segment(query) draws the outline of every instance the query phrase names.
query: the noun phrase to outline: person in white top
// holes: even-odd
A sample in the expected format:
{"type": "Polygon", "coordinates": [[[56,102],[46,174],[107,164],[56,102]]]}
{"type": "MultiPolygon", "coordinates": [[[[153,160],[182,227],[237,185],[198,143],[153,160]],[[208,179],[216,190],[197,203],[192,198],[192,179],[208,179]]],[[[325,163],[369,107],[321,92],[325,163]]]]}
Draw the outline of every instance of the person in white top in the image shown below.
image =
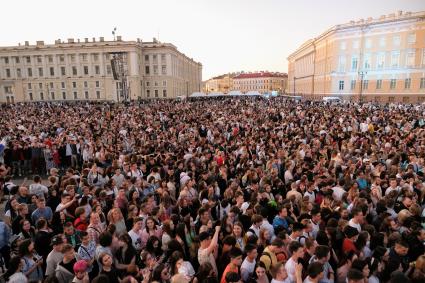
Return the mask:
{"type": "Polygon", "coordinates": [[[254,273],[256,264],[256,259],[258,255],[257,247],[255,245],[251,244],[247,244],[245,248],[246,256],[240,268],[241,279],[245,282],[249,279],[250,276],[254,273]]]}
{"type": "Polygon", "coordinates": [[[263,222],[263,217],[260,215],[256,214],[251,217],[251,222],[253,223],[246,233],[247,237],[251,236],[251,235],[255,234],[258,239],[259,237],[260,229],[261,225],[263,222]]]}
{"type": "Polygon", "coordinates": [[[363,216],[363,211],[359,208],[355,207],[352,211],[353,218],[349,221],[348,225],[352,227],[357,229],[359,232],[360,234],[361,230],[361,224],[363,224],[364,214],[363,216]]]}
{"type": "Polygon", "coordinates": [[[323,264],[319,262],[313,262],[308,266],[307,271],[308,276],[305,279],[303,283],[319,283],[320,281],[324,276],[324,272],[323,264]]]}
{"type": "Polygon", "coordinates": [[[218,237],[221,227],[222,226],[216,226],[215,228],[215,232],[212,238],[208,232],[201,232],[199,235],[200,246],[198,250],[198,261],[200,265],[207,262],[211,264],[216,275],[217,277],[218,275],[218,271],[216,263],[217,248],[218,242],[218,237]]]}
{"type": "Polygon", "coordinates": [[[141,217],[139,217],[133,220],[133,226],[131,230],[128,233],[132,240],[132,244],[136,251],[140,251],[142,248],[142,244],[141,235],[143,224],[144,219],[141,217]]]}
{"type": "Polygon", "coordinates": [[[303,258],[304,254],[304,248],[302,244],[301,245],[298,241],[294,241],[289,244],[289,251],[292,255],[288,260],[285,265],[285,269],[288,277],[288,282],[293,283],[298,283],[296,271],[297,271],[297,266],[299,265],[303,266],[297,261],[301,258],[303,258]]]}

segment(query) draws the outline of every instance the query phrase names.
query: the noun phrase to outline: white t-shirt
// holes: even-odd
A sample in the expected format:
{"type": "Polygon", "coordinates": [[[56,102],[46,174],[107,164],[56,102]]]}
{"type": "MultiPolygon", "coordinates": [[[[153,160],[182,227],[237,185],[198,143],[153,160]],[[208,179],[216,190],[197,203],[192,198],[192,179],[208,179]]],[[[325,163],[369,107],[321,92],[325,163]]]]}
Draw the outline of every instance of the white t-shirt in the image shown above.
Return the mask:
{"type": "Polygon", "coordinates": [[[350,219],[349,223],[347,224],[350,226],[357,229],[360,234],[361,231],[361,225],[359,224],[354,223],[353,219],[350,219]]]}
{"type": "Polygon", "coordinates": [[[333,194],[332,195],[335,200],[339,201],[341,200],[344,193],[346,193],[346,191],[342,188],[338,186],[336,186],[332,188],[333,192],[333,194]]]}
{"type": "Polygon", "coordinates": [[[291,258],[286,262],[285,267],[286,271],[288,275],[288,279],[287,277],[288,282],[295,282],[296,279],[295,275],[296,267],[297,263],[291,258]]]}
{"type": "Polygon", "coordinates": [[[208,253],[208,249],[203,249],[199,248],[198,253],[198,261],[201,266],[204,263],[210,263],[212,266],[215,272],[215,274],[218,274],[218,270],[216,265],[216,261],[214,257],[213,253],[208,253]]]}
{"type": "Polygon", "coordinates": [[[252,263],[248,261],[247,256],[244,261],[243,261],[240,269],[241,275],[241,279],[244,281],[248,280],[249,276],[255,271],[256,262],[255,258],[254,261],[252,263]]]}
{"type": "Polygon", "coordinates": [[[128,235],[132,238],[132,243],[133,247],[137,250],[140,250],[142,248],[141,245],[142,242],[141,241],[140,234],[136,232],[132,229],[128,232],[128,235]]]}

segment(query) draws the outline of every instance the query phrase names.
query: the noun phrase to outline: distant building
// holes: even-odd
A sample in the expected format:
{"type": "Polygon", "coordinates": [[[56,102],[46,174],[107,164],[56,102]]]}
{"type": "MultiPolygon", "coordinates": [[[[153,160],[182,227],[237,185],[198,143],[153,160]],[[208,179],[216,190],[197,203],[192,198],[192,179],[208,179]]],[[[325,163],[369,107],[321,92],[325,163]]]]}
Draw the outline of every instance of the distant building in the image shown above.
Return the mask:
{"type": "Polygon", "coordinates": [[[420,102],[425,101],[425,12],[410,13],[400,11],[396,14],[383,15],[377,19],[369,18],[334,26],[317,37],[306,42],[288,57],[289,67],[288,92],[302,95],[308,98],[320,98],[326,96],[338,96],[345,99],[384,102],[400,101],[405,102],[420,102]]]}
{"type": "Polygon", "coordinates": [[[233,78],[233,90],[244,92],[253,91],[257,91],[260,93],[271,93],[272,91],[276,91],[281,94],[285,92],[287,84],[288,75],[285,73],[261,72],[254,73],[242,73],[238,75],[233,78]]]}
{"type": "Polygon", "coordinates": [[[98,41],[94,38],[90,40],[86,38],[82,41],[70,39],[66,42],[58,40],[53,44],[47,45],[42,41],[38,41],[35,45],[31,45],[27,42],[23,45],[8,47],[0,47],[0,102],[4,103],[40,101],[99,100],[122,101],[123,86],[122,81],[114,79],[115,70],[111,64],[111,60],[115,54],[119,53],[122,58],[122,67],[120,72],[125,74],[128,98],[132,100],[151,98],[170,98],[180,96],[187,96],[201,89],[202,65],[178,51],[176,47],[169,43],[162,43],[154,39],[152,42],[134,41],[123,41],[119,35],[115,41],[105,41],[102,36],[98,41]]]}
{"type": "Polygon", "coordinates": [[[220,76],[214,77],[206,81],[205,82],[205,87],[204,92],[206,93],[217,92],[221,92],[225,94],[229,92],[229,91],[233,89],[233,78],[236,74],[225,74],[220,76]]]}

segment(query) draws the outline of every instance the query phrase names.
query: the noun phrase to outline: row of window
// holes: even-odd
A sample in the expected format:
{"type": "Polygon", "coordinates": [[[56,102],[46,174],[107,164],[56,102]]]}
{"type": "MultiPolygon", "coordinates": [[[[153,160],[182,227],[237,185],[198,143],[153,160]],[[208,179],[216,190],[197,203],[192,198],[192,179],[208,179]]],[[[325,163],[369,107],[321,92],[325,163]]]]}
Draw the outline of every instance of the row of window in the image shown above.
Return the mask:
{"type": "MultiPolygon", "coordinates": [[[[159,98],[159,90],[155,89],[154,92],[154,96],[155,98],[159,98]]],[[[146,96],[147,98],[151,98],[151,90],[147,89],[149,90],[146,90],[146,96]]],[[[168,90],[164,89],[162,91],[162,97],[166,98],[167,96],[167,91],[168,90]]]]}
{"type": "MultiPolygon", "coordinates": [[[[396,68],[401,67],[400,61],[401,57],[401,53],[399,49],[391,52],[377,52],[374,57],[372,53],[365,53],[363,57],[363,63],[360,67],[367,70],[372,68],[372,60],[375,60],[375,69],[384,69],[385,67],[396,68]]],[[[414,67],[420,64],[415,64],[416,51],[413,49],[406,51],[405,62],[405,67],[414,67]]],[[[346,60],[347,56],[341,54],[338,61],[338,71],[342,72],[346,71],[346,60]]],[[[351,56],[351,71],[356,71],[359,66],[360,59],[358,54],[351,56]]],[[[422,65],[425,65],[425,48],[422,51],[422,65]]]]}
{"type": "MultiPolygon", "coordinates": [[[[390,89],[396,89],[397,85],[397,79],[390,79],[389,81],[389,85],[390,89]]],[[[411,78],[406,78],[404,81],[404,88],[406,89],[410,89],[411,87],[411,82],[412,84],[411,78]]],[[[377,81],[376,79],[376,89],[382,89],[383,81],[382,79],[378,79],[377,81]]],[[[344,90],[345,86],[345,82],[344,80],[340,80],[338,86],[340,91],[344,90]]],[[[350,90],[355,90],[356,88],[357,81],[355,80],[351,80],[350,85],[350,90]]],[[[363,80],[362,86],[362,89],[367,90],[369,85],[369,80],[363,80]]],[[[420,89],[425,89],[425,78],[421,78],[420,81],[420,89]]]]}
{"type": "MultiPolygon", "coordinates": [[[[165,81],[162,81],[162,86],[167,86],[167,81],[163,80],[165,81]]],[[[151,85],[149,81],[146,81],[146,87],[150,87],[151,85]]],[[[159,85],[158,81],[155,81],[154,84],[155,87],[158,87],[159,85]]]]}
{"type": "MultiPolygon", "coordinates": [[[[65,56],[67,56],[63,54],[59,55],[52,55],[42,56],[40,55],[19,57],[20,56],[14,56],[10,57],[6,56],[2,57],[2,60],[5,65],[10,64],[13,59],[16,64],[20,64],[22,62],[29,64],[32,62],[32,58],[34,58],[34,62],[39,63],[43,63],[43,58],[46,62],[50,63],[54,63],[54,57],[58,58],[57,59],[56,61],[60,63],[65,63],[65,56]]],[[[92,58],[92,61],[97,62],[99,61],[99,56],[101,56],[97,53],[91,54],[84,53],[80,54],[71,54],[67,55],[70,61],[72,62],[76,62],[77,55],[78,57],[79,55],[80,61],[88,61],[89,56],[93,57],[92,58]]],[[[106,55],[106,59],[110,59],[112,55],[108,54],[104,54],[106,55]]]]}
{"type": "Polygon", "coordinates": [[[236,80],[235,79],[234,84],[240,84],[244,85],[251,84],[266,83],[270,83],[277,82],[279,83],[284,81],[284,79],[278,81],[276,80],[252,80],[246,81],[247,80],[240,81],[236,80]]]}
{"type": "MultiPolygon", "coordinates": [[[[382,48],[387,46],[387,42],[392,44],[391,45],[391,46],[396,47],[400,46],[402,42],[402,38],[401,35],[394,35],[390,38],[384,35],[379,37],[369,37],[364,39],[364,47],[368,49],[372,48],[375,46],[381,47],[382,48]]],[[[413,32],[408,34],[406,39],[408,44],[415,44],[416,42],[416,33],[413,32]]],[[[352,47],[353,49],[357,49],[359,48],[361,43],[361,39],[356,39],[352,41],[352,47]]],[[[342,50],[346,50],[348,45],[346,41],[341,41],[340,44],[340,49],[342,50]]]]}
{"type": "MultiPolygon", "coordinates": [[[[54,89],[54,83],[52,82],[45,84],[46,88],[54,89]]],[[[33,89],[33,85],[32,83],[28,83],[27,86],[29,90],[33,89]]],[[[95,87],[98,88],[100,87],[100,81],[95,81],[95,87]]],[[[66,88],[66,84],[65,82],[61,82],[61,88],[64,89],[66,88]]],[[[88,88],[88,82],[86,81],[83,82],[83,87],[86,88],[88,88]]],[[[77,88],[77,82],[72,82],[72,86],[73,88],[77,88]]],[[[43,89],[43,83],[38,83],[38,87],[39,89],[43,89]]]]}
{"type": "MultiPolygon", "coordinates": [[[[161,73],[162,75],[166,75],[167,73],[167,67],[166,65],[162,65],[161,68],[161,73]]],[[[153,73],[154,75],[158,75],[158,65],[153,65],[153,73]]],[[[146,75],[150,75],[150,67],[151,66],[147,65],[145,67],[145,73],[146,75]]]]}
{"type": "MultiPolygon", "coordinates": [[[[54,100],[58,99],[61,100],[65,100],[69,98],[67,98],[67,94],[66,92],[62,92],[61,94],[61,98],[59,95],[57,98],[55,92],[50,92],[46,98],[45,95],[43,92],[40,92],[38,98],[38,100],[54,100]]],[[[80,98],[77,91],[75,91],[71,94],[73,94],[72,99],[76,100],[80,98]]],[[[35,98],[32,92],[29,92],[28,95],[28,99],[32,102],[35,98]]],[[[84,94],[84,99],[90,99],[89,91],[85,91],[84,94]]],[[[101,97],[101,93],[100,91],[96,91],[95,94],[96,99],[100,99],[101,97]]]]}
{"type": "MultiPolygon", "coordinates": [[[[152,54],[151,57],[152,55],[152,60],[156,62],[158,59],[158,54],[152,54]]],[[[161,61],[165,61],[166,59],[166,54],[160,54],[161,60],[161,61]]],[[[148,55],[145,55],[145,61],[148,61],[146,62],[150,61],[150,55],[146,54],[148,55]]]]}
{"type": "MultiPolygon", "coordinates": [[[[48,75],[52,77],[56,75],[58,75],[58,73],[56,73],[55,67],[49,67],[48,70],[48,75]]],[[[91,75],[89,71],[89,66],[83,66],[82,73],[80,73],[80,75],[85,75],[86,76],[91,75]]],[[[77,76],[79,75],[78,69],[75,65],[71,67],[71,72],[72,76],[77,76]]],[[[38,77],[45,77],[44,68],[40,67],[36,69],[38,72],[38,77]]],[[[16,74],[17,78],[21,78],[24,76],[23,72],[20,67],[16,69],[16,74]]],[[[66,67],[61,66],[63,67],[60,67],[60,75],[63,76],[67,76],[67,71],[66,67]]],[[[92,74],[96,75],[100,75],[100,66],[96,65],[94,69],[92,74]]],[[[26,77],[33,77],[33,68],[27,68],[26,77]]],[[[5,71],[6,78],[10,78],[12,77],[11,70],[8,68],[6,68],[5,71]]],[[[107,70],[106,68],[107,75],[111,75],[111,66],[107,64],[107,70]]]]}

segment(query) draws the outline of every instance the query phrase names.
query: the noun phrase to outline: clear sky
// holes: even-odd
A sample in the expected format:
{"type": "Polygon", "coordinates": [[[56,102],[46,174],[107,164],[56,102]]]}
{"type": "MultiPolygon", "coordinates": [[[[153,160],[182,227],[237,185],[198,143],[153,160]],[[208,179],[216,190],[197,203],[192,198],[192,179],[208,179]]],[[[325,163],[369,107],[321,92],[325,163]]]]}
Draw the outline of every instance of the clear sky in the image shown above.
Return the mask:
{"type": "Polygon", "coordinates": [[[305,41],[319,34],[334,25],[369,17],[377,17],[400,10],[413,12],[425,10],[425,0],[149,0],[121,0],[117,1],[81,0],[25,0],[6,1],[1,2],[0,28],[1,26],[0,46],[15,45],[28,39],[32,44],[37,40],[43,40],[47,43],[53,43],[55,39],[104,37],[111,39],[113,27],[117,27],[117,34],[122,35],[124,40],[134,40],[139,37],[146,41],[151,41],[153,37],[159,37],[159,41],[173,43],[182,52],[203,64],[203,79],[229,72],[265,70],[287,72],[287,56],[305,41]]]}

